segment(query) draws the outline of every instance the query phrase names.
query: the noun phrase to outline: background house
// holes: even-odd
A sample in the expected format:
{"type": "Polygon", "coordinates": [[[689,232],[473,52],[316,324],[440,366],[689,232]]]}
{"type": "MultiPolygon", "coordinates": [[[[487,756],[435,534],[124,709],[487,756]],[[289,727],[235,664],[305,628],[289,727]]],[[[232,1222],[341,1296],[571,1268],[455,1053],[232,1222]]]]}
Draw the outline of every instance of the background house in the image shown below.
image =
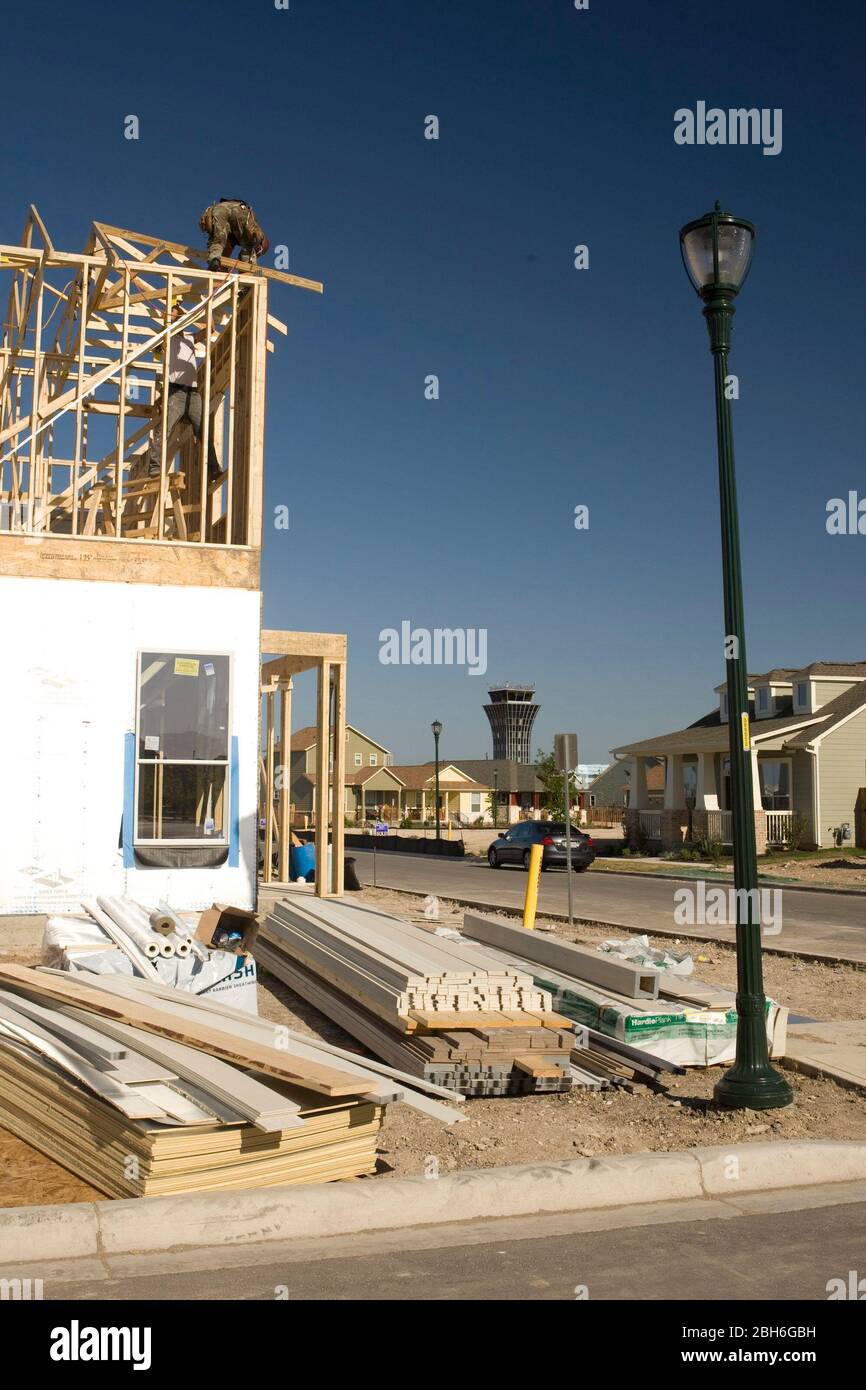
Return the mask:
{"type": "MultiPolygon", "coordinates": [[[[844,663],[815,662],[800,668],[778,668],[749,678],[751,759],[757,852],[764,852],[768,844],[787,844],[794,833],[803,845],[822,847],[846,842],[866,844],[863,808],[866,790],[866,662],[844,663]]],[[[676,847],[688,836],[709,835],[728,844],[731,840],[731,824],[727,692],[725,684],[717,687],[719,706],[687,728],[617,747],[613,756],[628,763],[631,790],[626,820],[664,847],[676,847]],[[665,760],[665,796],[661,809],[651,807],[647,776],[648,758],[665,760]]]]}
{"type": "MultiPolygon", "coordinates": [[[[393,758],[389,750],[354,726],[347,724],[345,748],[346,790],[344,811],[347,816],[354,816],[358,803],[358,793],[363,784],[361,774],[380,774],[392,764],[393,758]]],[[[317,734],[315,726],[306,726],[292,733],[290,743],[290,800],[294,808],[294,818],[312,815],[314,790],[316,783],[317,734]]],[[[380,776],[369,791],[380,790],[384,801],[387,805],[398,785],[393,776],[380,776]]],[[[281,748],[277,746],[275,755],[278,766],[284,766],[281,748]]],[[[333,754],[329,760],[333,768],[333,754]]]]}
{"type": "MultiPolygon", "coordinates": [[[[628,805],[631,792],[631,766],[627,760],[612,762],[579,795],[579,805],[589,813],[594,809],[619,807],[625,809],[628,805]]],[[[659,807],[663,804],[665,769],[662,760],[648,758],[645,764],[647,807],[659,807]]]]}

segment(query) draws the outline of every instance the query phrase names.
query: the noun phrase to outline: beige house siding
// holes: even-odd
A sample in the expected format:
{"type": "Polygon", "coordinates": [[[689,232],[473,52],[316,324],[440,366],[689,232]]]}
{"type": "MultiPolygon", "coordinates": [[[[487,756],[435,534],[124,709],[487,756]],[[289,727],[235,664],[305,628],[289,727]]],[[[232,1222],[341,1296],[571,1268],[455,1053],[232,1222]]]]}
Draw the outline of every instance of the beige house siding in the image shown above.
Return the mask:
{"type": "Polygon", "coordinates": [[[792,757],[792,807],[794,814],[805,818],[808,823],[803,837],[803,844],[816,844],[817,840],[814,822],[812,786],[812,756],[802,750],[797,750],[792,757]]]}
{"type": "Polygon", "coordinates": [[[855,808],[859,789],[866,784],[866,708],[835,730],[831,731],[819,745],[820,827],[821,844],[833,844],[833,828],[844,822],[850,822],[852,830],[852,845],[855,831],[855,808]]]}
{"type": "Polygon", "coordinates": [[[819,680],[813,680],[814,702],[813,707],[817,709],[849,690],[855,684],[860,682],[837,680],[819,680]]]}
{"type": "Polygon", "coordinates": [[[315,748],[308,750],[296,750],[291,752],[290,799],[297,812],[311,814],[313,807],[313,797],[312,786],[304,777],[306,770],[315,770],[315,748]]]}
{"type": "Polygon", "coordinates": [[[362,766],[387,766],[391,756],[388,751],[356,730],[351,728],[347,730],[346,755],[346,766],[348,774],[362,766]],[[357,754],[361,755],[362,762],[358,765],[355,760],[357,754]]]}

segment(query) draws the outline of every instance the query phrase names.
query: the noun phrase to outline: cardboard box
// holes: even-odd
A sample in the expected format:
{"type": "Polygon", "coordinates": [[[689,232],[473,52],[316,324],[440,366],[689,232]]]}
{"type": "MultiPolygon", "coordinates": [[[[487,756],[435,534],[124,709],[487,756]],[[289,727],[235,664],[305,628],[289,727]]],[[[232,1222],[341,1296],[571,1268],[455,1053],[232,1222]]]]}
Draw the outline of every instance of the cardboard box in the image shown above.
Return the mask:
{"type": "Polygon", "coordinates": [[[258,922],[254,912],[229,905],[215,903],[212,907],[202,912],[194,934],[195,938],[213,949],[226,950],[238,955],[249,955],[258,930],[258,922]],[[228,931],[236,931],[240,933],[240,940],[229,944],[219,939],[222,933],[228,931]]]}

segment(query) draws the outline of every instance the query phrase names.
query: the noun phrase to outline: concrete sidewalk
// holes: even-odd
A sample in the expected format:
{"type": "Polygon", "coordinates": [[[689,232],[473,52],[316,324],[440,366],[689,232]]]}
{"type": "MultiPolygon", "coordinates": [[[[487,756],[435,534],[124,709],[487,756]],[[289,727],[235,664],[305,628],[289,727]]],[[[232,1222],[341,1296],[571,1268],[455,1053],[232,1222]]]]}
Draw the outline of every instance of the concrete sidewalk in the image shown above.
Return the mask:
{"type": "Polygon", "coordinates": [[[423,1177],[267,1188],[1,1210],[0,1215],[0,1250],[6,1266],[46,1265],[62,1261],[165,1254],[204,1247],[210,1250],[274,1241],[307,1240],[416,1227],[623,1208],[669,1202],[724,1202],[752,1193],[778,1193],[819,1184],[866,1183],[866,1143],[837,1141],[777,1141],[692,1149],[458,1172],[430,1180],[423,1177]]]}
{"type": "Polygon", "coordinates": [[[756,1314],[765,1300],[828,1300],[828,1280],[864,1267],[864,1221],[866,1184],[841,1184],[712,1201],[667,1203],[580,1215],[529,1217],[360,1235],[153,1256],[132,1256],[66,1264],[45,1271],[45,1300],[243,1301],[443,1301],[448,1303],[565,1301],[590,1300],[589,1307],[605,1299],[628,1303],[671,1299],[698,1302],[754,1301],[756,1314]]]}
{"type": "Polygon", "coordinates": [[[813,1022],[788,1025],[785,1064],[808,1075],[828,1076],[845,1086],[866,1090],[866,1021],[813,1022]]]}

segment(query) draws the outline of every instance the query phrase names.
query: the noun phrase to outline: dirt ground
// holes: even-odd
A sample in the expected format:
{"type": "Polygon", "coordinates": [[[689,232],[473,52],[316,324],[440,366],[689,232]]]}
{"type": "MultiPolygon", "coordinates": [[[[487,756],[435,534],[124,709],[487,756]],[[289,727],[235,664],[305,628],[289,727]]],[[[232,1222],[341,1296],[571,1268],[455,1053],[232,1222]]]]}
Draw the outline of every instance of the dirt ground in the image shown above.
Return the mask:
{"type": "MultiPolygon", "coordinates": [[[[779,1138],[866,1139],[866,1094],[787,1071],[796,1098],[793,1108],[766,1113],[716,1111],[711,1104],[712,1089],[723,1068],[692,1069],[657,1090],[638,1084],[632,1094],[622,1090],[491,1100],[468,1100],[461,1109],[467,1120],[448,1128],[401,1105],[389,1107],[379,1141],[379,1173],[387,1177],[612,1154],[665,1150],[779,1138]]],[[[766,991],[796,1014],[827,1021],[866,1018],[866,972],[846,965],[836,966],[765,956],[766,991]]],[[[103,1195],[0,1129],[0,1206],[100,1200],[103,1195]]],[[[260,971],[259,1015],[361,1053],[360,1045],[276,979],[260,971]]],[[[427,927],[462,924],[462,909],[442,899],[437,921],[424,919],[422,898],[368,887],[362,900],[427,927]]],[[[683,942],[681,948],[697,951],[695,978],[733,988],[736,982],[735,953],[730,946],[683,942]]],[[[590,944],[606,937],[604,930],[555,924],[555,934],[590,944]]],[[[37,965],[40,953],[32,939],[6,948],[0,955],[37,965]]],[[[650,938],[654,945],[676,947],[673,941],[650,938]]]]}
{"type": "Polygon", "coordinates": [[[782,856],[774,856],[769,860],[760,860],[759,871],[762,876],[782,877],[819,885],[862,890],[866,889],[866,857],[849,856],[842,849],[835,857],[810,860],[787,860],[782,856]]]}

